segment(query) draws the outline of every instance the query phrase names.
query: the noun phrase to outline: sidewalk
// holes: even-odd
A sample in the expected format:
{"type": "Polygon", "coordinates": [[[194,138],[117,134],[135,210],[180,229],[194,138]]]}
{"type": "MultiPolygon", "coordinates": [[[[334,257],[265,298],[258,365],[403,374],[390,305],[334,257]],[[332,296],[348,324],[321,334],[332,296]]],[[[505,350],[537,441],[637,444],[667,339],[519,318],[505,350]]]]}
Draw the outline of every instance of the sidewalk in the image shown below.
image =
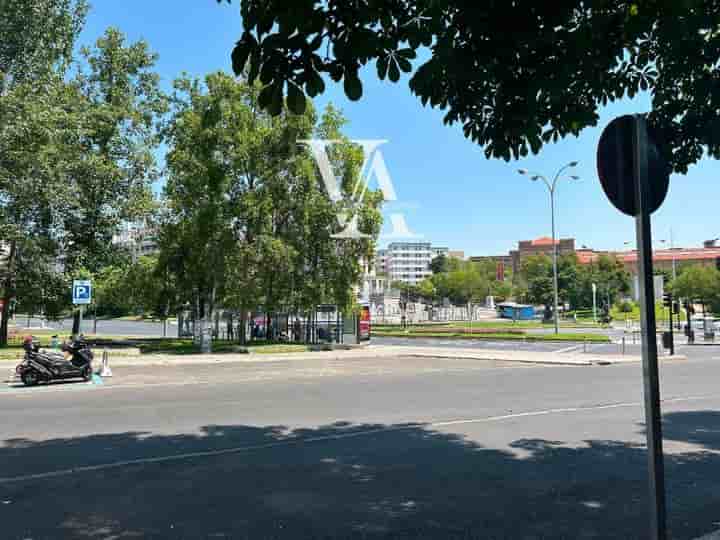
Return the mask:
{"type": "MultiPolygon", "coordinates": [[[[272,354],[261,354],[255,353],[243,354],[174,355],[160,354],[113,357],[112,351],[108,352],[111,367],[122,366],[203,365],[201,364],[295,361],[320,359],[335,360],[356,360],[374,358],[385,358],[409,356],[437,358],[483,360],[554,365],[567,365],[584,366],[639,362],[641,357],[634,355],[604,355],[588,353],[567,353],[466,348],[370,345],[362,349],[356,350],[325,351],[272,354]]],[[[686,356],[676,355],[671,360],[685,360],[686,356]]],[[[660,360],[668,360],[671,358],[663,357],[660,360]]]]}

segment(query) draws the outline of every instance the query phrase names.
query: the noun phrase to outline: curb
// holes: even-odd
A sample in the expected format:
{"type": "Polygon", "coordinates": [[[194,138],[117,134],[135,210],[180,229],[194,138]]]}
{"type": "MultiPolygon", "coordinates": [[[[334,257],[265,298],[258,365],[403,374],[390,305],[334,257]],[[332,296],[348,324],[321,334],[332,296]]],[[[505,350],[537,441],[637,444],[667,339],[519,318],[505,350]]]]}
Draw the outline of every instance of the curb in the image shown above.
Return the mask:
{"type": "Polygon", "coordinates": [[[593,364],[591,360],[575,360],[548,361],[525,359],[511,359],[498,357],[494,357],[490,354],[477,354],[473,355],[469,354],[445,352],[429,352],[425,353],[421,352],[409,353],[402,355],[406,356],[424,358],[444,358],[485,361],[493,361],[515,363],[524,363],[551,366],[551,365],[572,366],[589,366],[593,364]]]}

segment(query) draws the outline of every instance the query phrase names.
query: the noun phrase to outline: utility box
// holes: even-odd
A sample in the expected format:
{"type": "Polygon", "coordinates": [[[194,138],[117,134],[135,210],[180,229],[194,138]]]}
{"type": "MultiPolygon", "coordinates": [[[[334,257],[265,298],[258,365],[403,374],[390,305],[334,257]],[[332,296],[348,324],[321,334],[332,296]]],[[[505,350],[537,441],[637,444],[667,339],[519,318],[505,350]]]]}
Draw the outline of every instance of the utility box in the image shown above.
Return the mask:
{"type": "Polygon", "coordinates": [[[672,339],[671,332],[667,331],[664,331],[662,335],[662,340],[663,348],[668,349],[670,349],[672,345],[672,339]]]}

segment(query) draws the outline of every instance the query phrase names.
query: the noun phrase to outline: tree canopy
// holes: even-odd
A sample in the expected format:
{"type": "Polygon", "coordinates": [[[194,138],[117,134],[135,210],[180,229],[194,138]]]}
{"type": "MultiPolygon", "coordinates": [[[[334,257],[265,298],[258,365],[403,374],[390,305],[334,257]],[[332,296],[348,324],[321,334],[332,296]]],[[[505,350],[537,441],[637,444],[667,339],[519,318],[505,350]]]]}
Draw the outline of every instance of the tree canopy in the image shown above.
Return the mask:
{"type": "Polygon", "coordinates": [[[676,297],[685,299],[691,302],[697,301],[704,306],[708,304],[716,304],[720,296],[720,273],[716,268],[709,266],[693,265],[685,268],[672,284],[672,292],[676,297]]]}
{"type": "MultiPolygon", "coordinates": [[[[630,291],[630,276],[620,261],[615,257],[603,254],[593,263],[581,265],[573,253],[558,257],[558,290],[560,302],[569,303],[572,309],[584,309],[593,306],[592,284],[597,286],[597,300],[600,305],[606,305],[607,309],[623,295],[630,291]]],[[[552,260],[548,255],[539,254],[528,257],[523,261],[520,279],[523,283],[520,288],[526,289],[526,300],[533,303],[545,305],[549,310],[554,301],[552,260]]]]}
{"type": "Polygon", "coordinates": [[[304,93],[313,98],[325,90],[325,76],[344,85],[345,94],[354,101],[363,97],[360,70],[374,62],[378,78],[398,82],[402,73],[412,73],[409,88],[424,104],[445,110],[444,123],[462,123],[465,136],[485,148],[486,155],[507,160],[539,152],[543,145],[597,124],[599,108],[605,103],[647,90],[652,93],[651,125],[656,129],[664,153],[675,172],[684,172],[706,152],[720,158],[720,125],[717,86],[720,75],[720,3],[701,0],[642,0],[615,2],[592,0],[489,2],[482,3],[459,0],[331,0],[323,2],[307,0],[239,0],[244,30],[232,53],[233,68],[238,75],[247,69],[251,83],[258,79],[265,86],[259,103],[274,114],[279,114],[285,95],[292,110],[300,114],[305,107],[304,93]]]}
{"type": "Polygon", "coordinates": [[[330,105],[319,117],[310,105],[301,116],[285,111],[274,118],[257,106],[262,88],[221,72],[208,75],[203,82],[185,77],[177,79],[172,113],[165,130],[165,140],[168,145],[167,174],[160,238],[160,267],[177,283],[178,301],[189,303],[200,319],[208,319],[217,305],[239,311],[242,318],[248,311],[295,312],[313,309],[320,302],[334,303],[344,310],[353,307],[352,287],[359,281],[362,259],[370,256],[380,229],[382,193],[369,191],[357,213],[359,230],[369,237],[350,241],[333,238],[339,227],[337,216],[357,184],[363,159],[362,151],[342,136],[343,116],[330,105]],[[308,148],[299,142],[315,137],[340,141],[327,151],[334,172],[339,175],[342,200],[333,202],[322,189],[316,165],[308,148]]]}
{"type": "Polygon", "coordinates": [[[83,25],[89,4],[84,0],[3,0],[0,24],[0,94],[6,91],[14,85],[46,77],[48,73],[56,69],[62,72],[71,62],[76,39],[83,25]]]}

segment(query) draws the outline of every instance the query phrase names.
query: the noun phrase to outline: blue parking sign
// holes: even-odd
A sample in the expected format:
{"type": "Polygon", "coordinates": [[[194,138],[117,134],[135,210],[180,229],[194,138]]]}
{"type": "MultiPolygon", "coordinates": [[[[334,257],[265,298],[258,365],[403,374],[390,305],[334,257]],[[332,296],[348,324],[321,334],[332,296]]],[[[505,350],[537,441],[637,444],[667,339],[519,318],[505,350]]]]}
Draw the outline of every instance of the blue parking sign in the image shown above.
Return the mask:
{"type": "Polygon", "coordinates": [[[74,280],[72,290],[73,304],[77,305],[90,304],[92,300],[92,285],[90,280],[74,280]]]}

